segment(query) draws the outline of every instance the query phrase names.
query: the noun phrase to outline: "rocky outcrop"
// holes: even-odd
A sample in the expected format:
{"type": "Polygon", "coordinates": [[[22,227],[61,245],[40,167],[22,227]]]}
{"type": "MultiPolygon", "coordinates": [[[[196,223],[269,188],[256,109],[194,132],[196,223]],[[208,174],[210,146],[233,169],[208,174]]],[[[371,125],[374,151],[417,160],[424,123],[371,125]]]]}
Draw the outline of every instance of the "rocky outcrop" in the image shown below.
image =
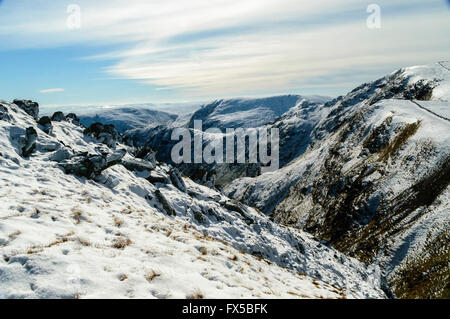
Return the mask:
{"type": "Polygon", "coordinates": [[[51,120],[57,122],[61,122],[66,120],[66,117],[65,117],[63,112],[59,111],[58,111],[56,112],[55,112],[52,116],[51,120]]]}
{"type": "Polygon", "coordinates": [[[40,125],[42,130],[46,133],[50,135],[51,135],[53,130],[53,126],[51,122],[52,120],[47,116],[43,116],[45,117],[41,117],[38,121],[39,126],[40,125]]]}
{"type": "MultiPolygon", "coordinates": [[[[123,150],[119,150],[114,152],[100,154],[82,154],[76,155],[70,158],[62,160],[58,165],[62,167],[67,174],[73,174],[82,177],[93,179],[103,171],[108,168],[119,163],[127,151],[123,150]]],[[[65,157],[65,153],[61,153],[61,158],[65,157]]]]}
{"type": "Polygon", "coordinates": [[[148,161],[141,159],[129,157],[122,159],[122,165],[126,168],[131,171],[150,171],[154,169],[155,165],[148,161]]]}
{"type": "Polygon", "coordinates": [[[30,100],[22,100],[16,99],[12,102],[24,111],[31,116],[36,120],[38,120],[39,114],[39,104],[30,100]]]}
{"type": "Polygon", "coordinates": [[[235,200],[228,200],[222,204],[223,207],[231,211],[237,212],[238,213],[242,216],[248,225],[253,224],[254,220],[250,217],[246,208],[243,204],[235,200]]]}
{"type": "Polygon", "coordinates": [[[7,108],[0,104],[0,120],[7,121],[9,122],[11,119],[10,114],[9,116],[8,110],[7,108]]]}
{"type": "Polygon", "coordinates": [[[22,151],[22,155],[23,157],[27,157],[34,151],[36,147],[36,143],[38,136],[37,132],[36,131],[33,127],[30,127],[26,129],[25,136],[23,140],[24,145],[21,150],[22,151]]]}
{"type": "Polygon", "coordinates": [[[166,213],[171,216],[176,216],[176,212],[169,202],[159,189],[158,188],[155,192],[155,194],[158,200],[161,204],[166,213]]]}
{"type": "Polygon", "coordinates": [[[120,136],[116,129],[115,130],[114,125],[110,125],[106,124],[106,125],[99,123],[94,123],[88,128],[84,130],[84,134],[93,138],[97,140],[97,141],[106,145],[109,147],[114,147],[119,140],[120,136]]]}
{"type": "Polygon", "coordinates": [[[76,114],[74,113],[70,113],[65,116],[65,118],[66,120],[74,124],[74,125],[78,125],[80,126],[82,125],[80,120],[76,114]]]}
{"type": "Polygon", "coordinates": [[[157,183],[161,183],[166,184],[170,183],[170,177],[166,174],[160,171],[156,171],[154,170],[150,172],[148,177],[147,178],[148,181],[153,184],[157,183]]]}
{"type": "Polygon", "coordinates": [[[58,162],[58,163],[69,159],[74,156],[73,152],[70,148],[66,147],[63,147],[54,152],[49,156],[49,159],[52,161],[58,162]]]}
{"type": "Polygon", "coordinates": [[[155,167],[156,165],[156,153],[153,149],[148,146],[143,146],[141,147],[136,147],[134,153],[133,151],[133,155],[137,158],[138,158],[151,162],[155,167]]]}
{"type": "Polygon", "coordinates": [[[172,168],[169,173],[170,179],[173,185],[183,192],[186,192],[186,186],[180,173],[177,168],[172,168]]]}

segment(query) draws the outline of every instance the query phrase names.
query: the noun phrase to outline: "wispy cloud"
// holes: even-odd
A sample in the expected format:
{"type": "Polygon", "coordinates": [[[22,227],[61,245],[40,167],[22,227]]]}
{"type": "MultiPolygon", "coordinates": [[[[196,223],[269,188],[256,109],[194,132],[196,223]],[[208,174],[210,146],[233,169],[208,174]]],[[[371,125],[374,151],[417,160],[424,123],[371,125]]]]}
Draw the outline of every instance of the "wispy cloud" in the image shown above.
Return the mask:
{"type": "Polygon", "coordinates": [[[41,93],[45,94],[50,93],[54,93],[66,91],[62,88],[52,88],[50,89],[45,89],[38,91],[41,93]]]}
{"type": "Polygon", "coordinates": [[[0,15],[0,50],[15,47],[51,47],[80,44],[92,45],[119,44],[122,49],[84,58],[110,62],[104,71],[113,78],[124,78],[155,86],[160,90],[177,90],[187,95],[198,97],[245,94],[249,92],[269,92],[317,86],[335,86],[339,83],[355,83],[372,77],[374,73],[412,64],[427,63],[446,58],[450,49],[448,34],[450,23],[445,2],[440,0],[421,1],[417,0],[377,0],[382,10],[382,29],[371,30],[366,27],[367,4],[358,0],[319,0],[315,1],[285,0],[134,0],[131,5],[129,0],[78,0],[81,10],[81,29],[69,30],[66,26],[67,15],[63,2],[36,0],[8,1],[0,15]],[[28,15],[34,19],[24,19],[28,15]]]}

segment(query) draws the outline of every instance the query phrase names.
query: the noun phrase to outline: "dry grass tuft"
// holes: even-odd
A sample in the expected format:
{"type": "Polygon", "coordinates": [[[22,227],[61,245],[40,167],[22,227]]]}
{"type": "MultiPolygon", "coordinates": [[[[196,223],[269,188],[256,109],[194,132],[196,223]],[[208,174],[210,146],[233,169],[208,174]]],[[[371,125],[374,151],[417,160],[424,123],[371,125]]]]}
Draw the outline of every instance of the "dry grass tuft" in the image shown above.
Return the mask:
{"type": "Polygon", "coordinates": [[[205,247],[201,247],[198,249],[201,254],[203,255],[207,255],[208,253],[206,248],[205,247]]]}
{"type": "Polygon", "coordinates": [[[119,228],[123,225],[124,221],[124,220],[119,218],[116,216],[114,216],[114,225],[119,228]]]}
{"type": "Polygon", "coordinates": [[[204,299],[204,294],[198,289],[197,289],[190,295],[186,296],[186,299],[194,299],[192,300],[199,299],[204,299]]]}
{"type": "Polygon", "coordinates": [[[150,282],[157,277],[160,277],[161,275],[160,273],[156,272],[153,270],[152,271],[150,274],[148,274],[145,276],[148,281],[150,282]]]}
{"type": "Polygon", "coordinates": [[[8,235],[8,238],[11,240],[13,240],[17,238],[21,233],[21,231],[17,230],[19,231],[16,231],[8,235]]]}
{"type": "Polygon", "coordinates": [[[72,217],[75,221],[75,224],[80,224],[83,219],[83,211],[80,209],[76,207],[72,208],[72,217]]]}
{"type": "Polygon", "coordinates": [[[31,247],[27,250],[27,254],[35,254],[39,253],[43,251],[43,247],[31,247]]]}
{"type": "Polygon", "coordinates": [[[80,244],[86,247],[92,246],[91,245],[91,243],[86,239],[78,237],[77,239],[80,244]]]}
{"type": "Polygon", "coordinates": [[[127,206],[126,208],[122,209],[121,213],[124,214],[128,215],[132,213],[133,211],[131,207],[132,206],[127,206]]]}
{"type": "Polygon", "coordinates": [[[120,237],[116,239],[115,240],[112,246],[112,247],[118,249],[123,249],[133,243],[132,242],[129,238],[128,238],[120,237]]]}

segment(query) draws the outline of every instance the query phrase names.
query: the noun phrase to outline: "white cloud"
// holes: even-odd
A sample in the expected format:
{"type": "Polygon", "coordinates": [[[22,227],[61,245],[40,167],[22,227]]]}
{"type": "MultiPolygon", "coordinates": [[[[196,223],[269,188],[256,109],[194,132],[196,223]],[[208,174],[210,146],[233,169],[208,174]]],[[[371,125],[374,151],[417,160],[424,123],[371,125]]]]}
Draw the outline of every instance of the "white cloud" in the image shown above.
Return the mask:
{"type": "Polygon", "coordinates": [[[50,89],[45,89],[38,91],[41,93],[45,94],[50,93],[54,93],[66,91],[62,88],[52,88],[50,89]]]}
{"type": "MultiPolygon", "coordinates": [[[[333,86],[359,82],[376,74],[411,64],[427,63],[446,58],[450,49],[448,34],[450,23],[446,9],[432,13],[426,10],[407,11],[421,4],[423,9],[423,1],[383,0],[376,1],[381,7],[382,29],[370,30],[366,27],[366,4],[358,0],[189,0],[134,0],[131,4],[130,0],[80,0],[82,29],[71,30],[66,27],[67,12],[61,2],[39,0],[7,1],[0,15],[0,49],[19,47],[49,47],[79,44],[99,45],[106,44],[120,44],[123,49],[86,58],[112,61],[105,70],[111,77],[129,79],[156,86],[160,89],[176,89],[188,95],[198,97],[245,94],[245,92],[288,90],[303,87],[333,86]],[[389,10],[395,13],[384,14],[389,10]]],[[[436,6],[439,0],[426,2],[436,6]]]]}

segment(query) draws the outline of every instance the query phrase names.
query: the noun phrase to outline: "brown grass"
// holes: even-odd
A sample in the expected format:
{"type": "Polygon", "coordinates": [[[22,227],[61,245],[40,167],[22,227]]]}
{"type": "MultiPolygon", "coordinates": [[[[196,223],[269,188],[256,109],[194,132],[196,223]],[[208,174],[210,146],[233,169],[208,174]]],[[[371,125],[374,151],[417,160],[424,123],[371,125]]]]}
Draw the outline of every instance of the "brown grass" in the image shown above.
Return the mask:
{"type": "Polygon", "coordinates": [[[192,300],[199,299],[204,299],[204,294],[198,289],[197,289],[190,295],[186,296],[186,299],[194,299],[192,300]]]}
{"type": "Polygon", "coordinates": [[[427,239],[424,251],[421,256],[408,260],[399,273],[400,278],[396,280],[395,293],[399,298],[413,299],[420,298],[434,298],[441,299],[449,298],[450,292],[450,285],[449,281],[450,275],[450,269],[448,261],[450,260],[450,253],[448,249],[449,245],[448,239],[450,238],[450,230],[447,229],[434,239],[427,239]]]}
{"type": "Polygon", "coordinates": [[[399,134],[395,137],[393,141],[389,143],[380,151],[379,160],[385,162],[398,150],[406,143],[408,139],[416,133],[421,124],[421,121],[416,121],[418,122],[408,124],[403,128],[399,134]]]}
{"type": "Polygon", "coordinates": [[[8,235],[8,237],[10,240],[14,240],[15,239],[21,234],[21,231],[17,231],[15,232],[14,232],[8,235]]]}
{"type": "Polygon", "coordinates": [[[86,247],[92,246],[91,245],[91,243],[86,239],[78,237],[77,239],[80,244],[86,247]]]}
{"type": "Polygon", "coordinates": [[[162,274],[155,272],[153,269],[152,272],[149,274],[148,274],[145,276],[146,278],[149,282],[153,281],[156,277],[160,277],[161,275],[162,274]]]}
{"type": "Polygon", "coordinates": [[[114,218],[114,225],[119,228],[123,225],[124,221],[125,220],[118,218],[116,215],[114,218]]]}
{"type": "Polygon", "coordinates": [[[123,214],[124,214],[128,215],[132,213],[133,211],[131,207],[132,206],[127,206],[127,208],[125,208],[120,212],[123,214]]]}
{"type": "Polygon", "coordinates": [[[83,211],[80,209],[75,207],[73,208],[72,209],[72,217],[75,221],[75,224],[80,224],[83,218],[83,211]]]}
{"type": "Polygon", "coordinates": [[[131,244],[132,244],[132,242],[129,238],[119,237],[120,238],[116,238],[112,246],[114,248],[119,249],[123,249],[131,244]]]}
{"type": "Polygon", "coordinates": [[[32,247],[27,250],[27,254],[34,254],[39,253],[43,251],[43,247],[32,247]]]}
{"type": "Polygon", "coordinates": [[[207,255],[208,253],[206,248],[205,247],[201,247],[200,246],[199,251],[202,255],[207,255]]]}

